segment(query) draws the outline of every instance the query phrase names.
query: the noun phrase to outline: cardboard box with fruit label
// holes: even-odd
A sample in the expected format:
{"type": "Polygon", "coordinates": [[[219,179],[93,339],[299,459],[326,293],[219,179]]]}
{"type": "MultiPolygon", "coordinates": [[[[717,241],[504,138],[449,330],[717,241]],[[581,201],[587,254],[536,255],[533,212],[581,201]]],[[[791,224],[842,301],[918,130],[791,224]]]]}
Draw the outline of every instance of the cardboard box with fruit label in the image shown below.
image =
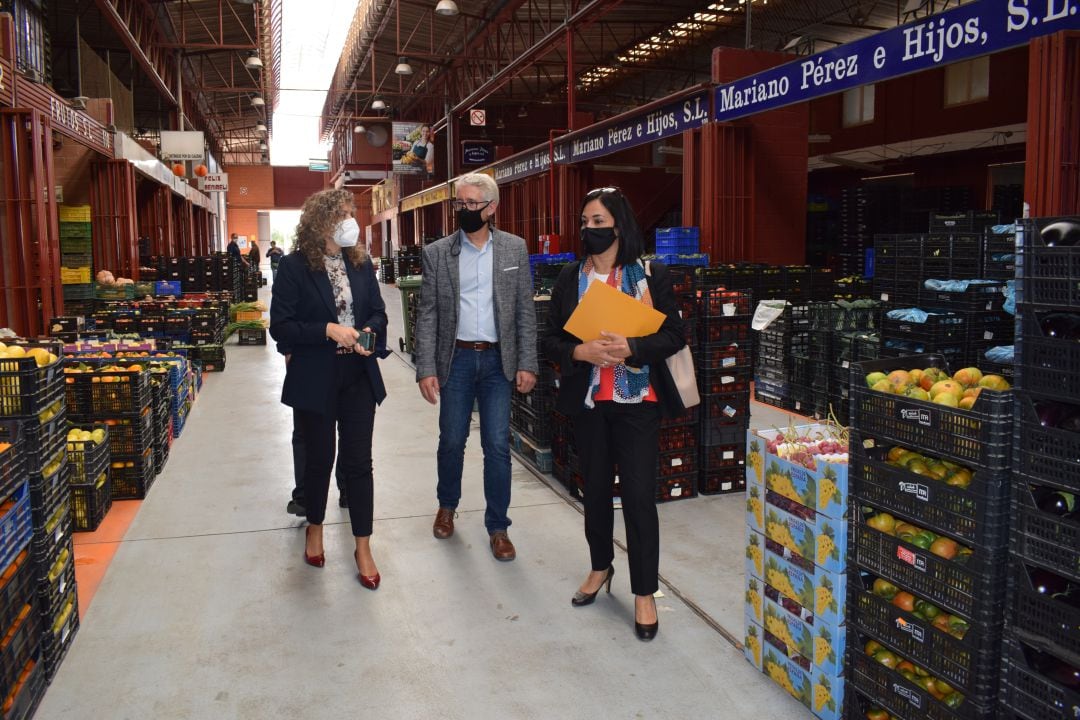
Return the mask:
{"type": "Polygon", "coordinates": [[[847,541],[847,521],[829,518],[797,504],[771,491],[767,491],[763,510],[764,526],[759,528],[756,523],[758,517],[755,512],[747,512],[747,523],[763,533],[769,539],[781,545],[791,553],[813,563],[830,572],[841,573],[846,569],[847,541]]]}
{"type": "Polygon", "coordinates": [[[839,519],[846,517],[848,509],[848,481],[847,446],[833,437],[834,430],[823,424],[811,424],[780,430],[750,430],[747,435],[747,454],[746,467],[747,485],[754,481],[791,500],[830,518],[839,519]]]}
{"type": "MultiPolygon", "coordinates": [[[[812,607],[804,607],[796,599],[785,596],[762,580],[751,576],[746,578],[746,586],[744,594],[744,614],[758,624],[767,626],[765,616],[767,612],[783,617],[785,622],[806,629],[817,653],[814,661],[825,670],[840,672],[841,667],[843,642],[846,637],[846,626],[841,622],[830,622],[814,613],[812,607]],[[831,649],[835,656],[830,658],[826,646],[815,639],[820,637],[831,649]]],[[[792,637],[803,635],[803,630],[793,629],[789,631],[792,637]]]]}
{"type": "Polygon", "coordinates": [[[763,671],[762,658],[764,637],[761,624],[755,621],[749,613],[744,616],[744,630],[743,653],[748,662],[755,667],[758,671],[763,671]]]}
{"type": "Polygon", "coordinates": [[[790,658],[781,650],[763,641],[765,629],[748,619],[744,640],[744,653],[749,661],[822,720],[839,720],[842,716],[844,688],[843,676],[832,675],[806,663],[802,657],[790,658]],[[756,648],[759,643],[761,654],[760,664],[756,662],[756,648]]]}
{"type": "Polygon", "coordinates": [[[764,600],[762,625],[771,636],[777,638],[787,649],[789,656],[796,654],[805,658],[816,668],[829,675],[843,675],[844,657],[846,638],[846,625],[831,625],[825,622],[816,622],[812,624],[803,618],[801,614],[795,614],[765,595],[764,600]]]}
{"type": "Polygon", "coordinates": [[[820,620],[827,625],[838,626],[844,623],[847,598],[847,577],[845,572],[830,572],[797,556],[792,557],[786,549],[747,526],[746,531],[746,547],[745,554],[746,574],[763,582],[813,613],[816,622],[820,620]]]}

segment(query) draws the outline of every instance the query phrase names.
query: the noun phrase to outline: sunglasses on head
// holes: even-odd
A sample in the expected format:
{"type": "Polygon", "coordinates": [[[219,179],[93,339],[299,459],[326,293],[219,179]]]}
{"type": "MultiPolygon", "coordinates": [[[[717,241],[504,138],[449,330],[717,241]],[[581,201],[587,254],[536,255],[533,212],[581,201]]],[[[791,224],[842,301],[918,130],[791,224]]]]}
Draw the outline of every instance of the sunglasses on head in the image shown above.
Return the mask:
{"type": "Polygon", "coordinates": [[[606,194],[621,194],[621,189],[615,186],[604,187],[596,188],[587,192],[585,198],[597,197],[606,194]]]}

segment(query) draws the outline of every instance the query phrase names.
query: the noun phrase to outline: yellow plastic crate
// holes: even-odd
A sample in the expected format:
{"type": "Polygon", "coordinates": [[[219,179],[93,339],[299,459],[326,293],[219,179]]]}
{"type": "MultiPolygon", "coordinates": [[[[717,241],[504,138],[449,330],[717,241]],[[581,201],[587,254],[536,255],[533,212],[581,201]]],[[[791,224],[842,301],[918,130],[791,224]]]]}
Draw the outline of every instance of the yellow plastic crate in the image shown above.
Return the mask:
{"type": "Polygon", "coordinates": [[[91,267],[83,267],[73,268],[61,267],[60,271],[61,281],[62,284],[87,284],[91,282],[91,267]]]}
{"type": "Polygon", "coordinates": [[[61,205],[58,209],[58,219],[62,222],[74,222],[87,223],[91,222],[91,209],[89,205],[72,206],[66,205],[61,205]]]}

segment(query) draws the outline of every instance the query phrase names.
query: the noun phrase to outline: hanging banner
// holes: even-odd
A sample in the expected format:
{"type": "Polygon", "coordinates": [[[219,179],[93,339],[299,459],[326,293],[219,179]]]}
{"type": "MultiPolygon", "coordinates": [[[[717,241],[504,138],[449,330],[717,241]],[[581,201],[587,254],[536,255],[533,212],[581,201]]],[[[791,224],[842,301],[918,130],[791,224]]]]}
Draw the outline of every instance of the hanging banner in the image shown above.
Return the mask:
{"type": "Polygon", "coordinates": [[[764,71],[718,87],[714,92],[713,120],[727,121],[836,93],[858,86],[874,83],[1023,45],[1034,38],[1060,31],[1080,28],[1080,4],[1075,0],[977,0],[948,11],[925,18],[764,71]]]}
{"type": "Polygon", "coordinates": [[[393,173],[430,176],[434,173],[435,151],[432,132],[427,124],[411,122],[394,122],[392,127],[393,139],[392,147],[393,173]]]}
{"type": "Polygon", "coordinates": [[[551,154],[546,146],[512,157],[493,166],[495,180],[500,183],[511,182],[547,170],[553,157],[555,164],[568,164],[597,158],[630,148],[664,139],[702,126],[709,119],[709,96],[704,91],[598,128],[589,130],[557,141],[551,154]]]}

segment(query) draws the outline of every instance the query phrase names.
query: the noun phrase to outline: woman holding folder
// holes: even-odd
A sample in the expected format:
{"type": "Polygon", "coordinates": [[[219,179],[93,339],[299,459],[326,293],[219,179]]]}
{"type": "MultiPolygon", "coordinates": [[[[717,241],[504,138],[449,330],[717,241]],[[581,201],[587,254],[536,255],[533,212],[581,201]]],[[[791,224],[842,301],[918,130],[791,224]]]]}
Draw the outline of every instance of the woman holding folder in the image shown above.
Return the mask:
{"type": "MultiPolygon", "coordinates": [[[[635,596],[635,631],[640,640],[651,640],[659,629],[653,595],[658,589],[659,531],[655,501],[660,418],[685,411],[664,360],[685,346],[682,323],[666,266],[656,262],[647,267],[640,259],[644,249],[643,236],[627,199],[618,188],[607,187],[587,192],[581,211],[581,237],[584,259],[564,266],[555,284],[542,346],[547,357],[559,366],[561,380],[556,409],[573,418],[584,485],[585,533],[591,556],[591,570],[570,602],[576,607],[592,604],[602,586],[610,592],[614,558],[612,490],[617,466],[627,539],[631,590],[635,596]],[[606,284],[643,306],[629,309],[608,301],[603,306],[611,315],[611,326],[605,328],[579,314],[569,325],[579,336],[564,329],[589,287],[597,282],[606,284]],[[659,312],[652,332],[629,337],[610,331],[613,326],[637,326],[655,310],[659,312]]],[[[591,307],[602,292],[592,296],[582,308],[591,307]]]]}

